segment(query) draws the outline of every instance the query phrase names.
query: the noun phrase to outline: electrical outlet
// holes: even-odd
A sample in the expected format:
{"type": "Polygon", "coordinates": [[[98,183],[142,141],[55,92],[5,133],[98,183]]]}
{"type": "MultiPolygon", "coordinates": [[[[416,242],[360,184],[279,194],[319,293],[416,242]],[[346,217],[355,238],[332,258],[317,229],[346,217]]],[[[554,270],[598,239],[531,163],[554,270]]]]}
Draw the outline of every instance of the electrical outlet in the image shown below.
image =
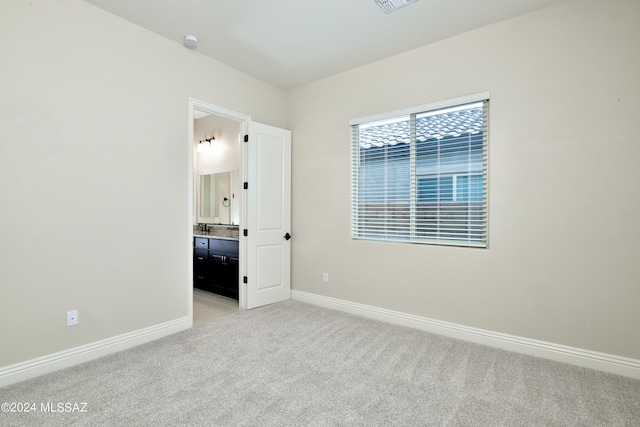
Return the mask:
{"type": "Polygon", "coordinates": [[[78,313],[77,309],[72,311],[68,311],[67,314],[67,326],[73,326],[78,324],[78,313]]]}
{"type": "Polygon", "coordinates": [[[329,274],[327,272],[323,272],[323,274],[322,279],[324,283],[328,283],[329,281],[329,274]]]}

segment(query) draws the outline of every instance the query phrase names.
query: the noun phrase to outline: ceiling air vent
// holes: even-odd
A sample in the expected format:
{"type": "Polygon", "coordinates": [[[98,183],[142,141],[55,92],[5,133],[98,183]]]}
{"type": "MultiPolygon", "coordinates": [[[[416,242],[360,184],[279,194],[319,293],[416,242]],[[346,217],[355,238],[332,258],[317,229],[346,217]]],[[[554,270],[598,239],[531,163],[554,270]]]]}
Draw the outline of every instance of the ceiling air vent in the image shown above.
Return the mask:
{"type": "Polygon", "coordinates": [[[417,0],[376,0],[376,2],[386,14],[394,11],[402,7],[415,2],[417,0]]]}

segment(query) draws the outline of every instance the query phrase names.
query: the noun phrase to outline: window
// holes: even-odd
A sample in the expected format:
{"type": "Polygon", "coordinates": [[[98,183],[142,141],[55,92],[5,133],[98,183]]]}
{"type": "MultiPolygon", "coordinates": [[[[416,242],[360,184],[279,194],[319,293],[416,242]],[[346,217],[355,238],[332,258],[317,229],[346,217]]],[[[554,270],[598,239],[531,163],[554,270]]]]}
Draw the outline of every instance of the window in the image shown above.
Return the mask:
{"type": "Polygon", "coordinates": [[[352,120],[352,238],[483,247],[487,247],[487,192],[488,92],[467,97],[388,114],[352,120]]]}

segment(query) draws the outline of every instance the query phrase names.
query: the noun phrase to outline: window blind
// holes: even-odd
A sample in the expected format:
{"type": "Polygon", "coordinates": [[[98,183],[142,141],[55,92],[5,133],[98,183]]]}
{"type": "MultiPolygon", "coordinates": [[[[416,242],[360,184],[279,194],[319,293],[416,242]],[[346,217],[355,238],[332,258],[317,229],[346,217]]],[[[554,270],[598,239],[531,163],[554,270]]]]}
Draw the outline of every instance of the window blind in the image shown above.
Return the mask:
{"type": "Polygon", "coordinates": [[[370,121],[360,120],[352,126],[352,238],[487,247],[488,99],[413,112],[403,111],[403,115],[370,121]]]}

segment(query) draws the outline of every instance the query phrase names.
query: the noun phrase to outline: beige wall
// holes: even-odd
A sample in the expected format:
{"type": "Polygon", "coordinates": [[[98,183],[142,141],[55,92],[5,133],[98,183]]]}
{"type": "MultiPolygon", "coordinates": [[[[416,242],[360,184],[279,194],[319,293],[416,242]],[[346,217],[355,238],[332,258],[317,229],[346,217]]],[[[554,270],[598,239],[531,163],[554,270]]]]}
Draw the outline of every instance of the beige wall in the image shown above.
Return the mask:
{"type": "Polygon", "coordinates": [[[187,316],[188,236],[188,97],[194,98],[251,116],[256,121],[283,127],[285,93],[79,0],[3,0],[0,5],[0,306],[1,367],[187,316]],[[79,309],[79,326],[68,328],[65,323],[66,311],[79,309]]]}
{"type": "Polygon", "coordinates": [[[640,266],[637,244],[640,239],[640,213],[638,118],[640,114],[640,1],[587,0],[569,2],[462,35],[295,89],[287,94],[287,126],[293,133],[293,208],[292,285],[294,289],[494,331],[633,358],[640,358],[639,322],[640,266]],[[483,91],[491,91],[490,117],[489,250],[357,241],[350,239],[350,133],[348,119],[483,91]],[[330,273],[330,283],[322,284],[322,272],[330,273]]]}

